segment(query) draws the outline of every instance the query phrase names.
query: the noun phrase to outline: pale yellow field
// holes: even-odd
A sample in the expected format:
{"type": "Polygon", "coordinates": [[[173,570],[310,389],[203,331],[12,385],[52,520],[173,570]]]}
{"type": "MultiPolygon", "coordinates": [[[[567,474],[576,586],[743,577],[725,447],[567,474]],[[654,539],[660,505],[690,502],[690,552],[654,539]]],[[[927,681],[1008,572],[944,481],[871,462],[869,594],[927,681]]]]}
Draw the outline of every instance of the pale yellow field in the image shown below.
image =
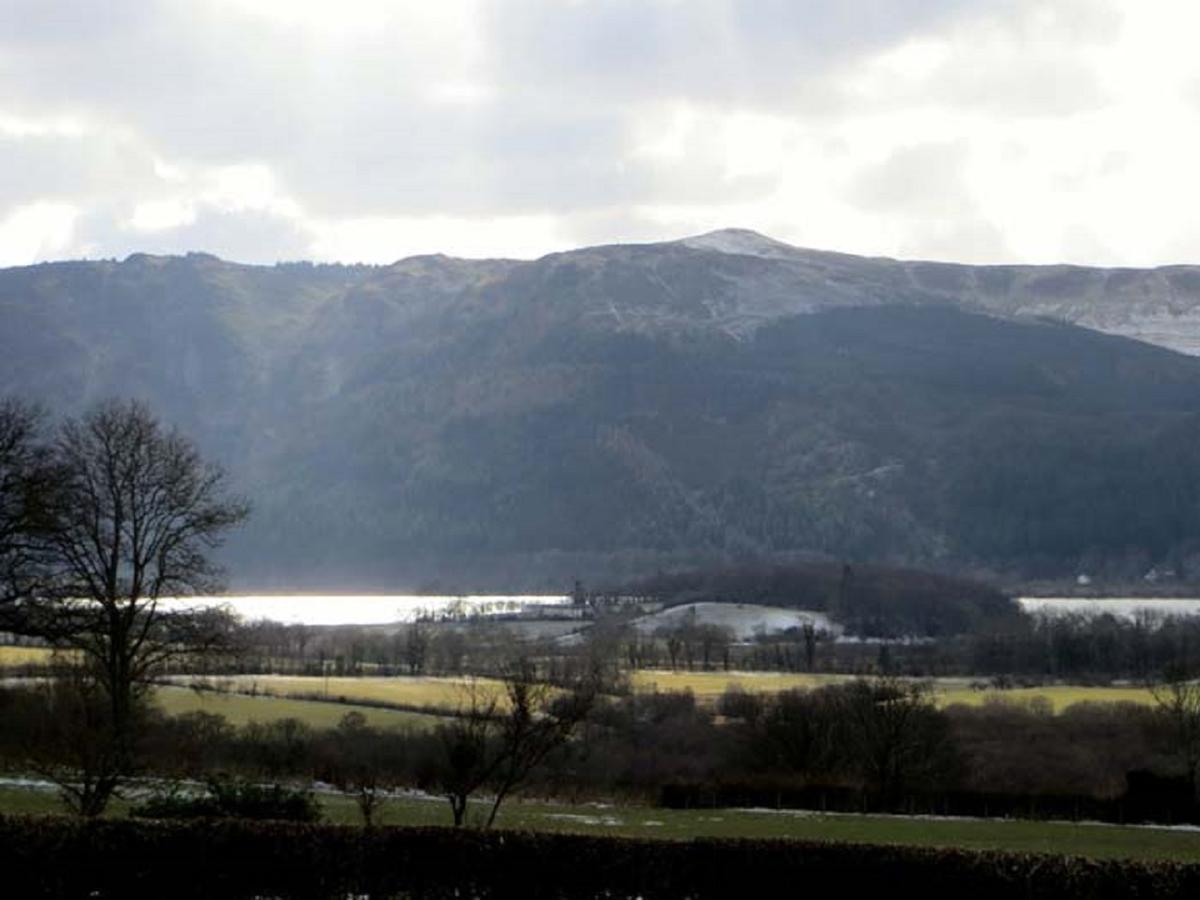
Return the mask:
{"type": "Polygon", "coordinates": [[[1018,703],[1027,703],[1037,700],[1045,700],[1056,713],[1074,704],[1089,702],[1100,703],[1128,702],[1151,705],[1155,702],[1151,692],[1146,688],[1130,686],[1092,687],[1065,685],[1051,685],[1039,687],[1004,690],[975,690],[965,687],[937,688],[937,698],[939,705],[945,706],[957,703],[972,705],[980,705],[991,700],[1018,703]]]}
{"type": "MultiPolygon", "coordinates": [[[[703,702],[713,702],[730,687],[735,686],[752,693],[771,693],[792,689],[808,689],[849,680],[850,676],[821,674],[736,672],[677,672],[653,670],[633,673],[630,678],[635,690],[664,692],[690,690],[703,702]]],[[[965,679],[934,680],[935,700],[941,706],[956,704],[980,705],[992,698],[1024,704],[1038,698],[1044,699],[1056,712],[1076,703],[1091,702],[1107,703],[1126,702],[1151,704],[1155,701],[1147,688],[1131,686],[1097,687],[1056,685],[1006,690],[975,690],[970,687],[965,679]]]]}
{"type": "Polygon", "coordinates": [[[373,708],[326,702],[288,699],[277,697],[252,697],[240,694],[228,694],[205,691],[199,692],[183,687],[160,687],[155,690],[155,700],[169,715],[180,715],[188,712],[199,711],[222,715],[232,724],[239,726],[255,721],[263,723],[286,718],[296,718],[315,728],[334,728],[347,713],[354,711],[364,714],[369,725],[384,729],[410,728],[420,730],[430,729],[440,720],[435,716],[403,711],[373,708]]]}
{"type": "Polygon", "coordinates": [[[36,664],[46,664],[50,662],[54,651],[48,648],[36,647],[0,646],[0,667],[36,664]]]}
{"type": "Polygon", "coordinates": [[[237,691],[253,691],[278,697],[318,697],[336,700],[382,702],[429,710],[452,712],[466,704],[471,684],[484,695],[494,695],[502,700],[504,693],[501,683],[493,680],[479,679],[419,677],[339,677],[269,676],[240,676],[219,679],[217,683],[223,687],[237,691]]]}
{"type": "Polygon", "coordinates": [[[630,679],[633,687],[638,692],[669,692],[690,690],[700,700],[710,700],[718,698],[729,688],[735,686],[752,693],[773,693],[793,689],[809,689],[847,680],[849,676],[797,673],[762,672],[697,672],[654,670],[641,670],[631,673],[630,679]]]}

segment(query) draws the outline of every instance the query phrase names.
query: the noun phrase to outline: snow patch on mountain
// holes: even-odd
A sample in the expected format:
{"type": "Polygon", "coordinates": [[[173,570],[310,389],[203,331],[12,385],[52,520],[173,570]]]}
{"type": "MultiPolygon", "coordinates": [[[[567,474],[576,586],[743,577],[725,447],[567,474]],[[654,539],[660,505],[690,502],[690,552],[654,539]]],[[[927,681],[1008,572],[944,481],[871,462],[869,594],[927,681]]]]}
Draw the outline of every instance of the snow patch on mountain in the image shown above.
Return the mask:
{"type": "Polygon", "coordinates": [[[678,240],[678,244],[695,249],[708,250],[729,254],[751,256],[763,258],[786,259],[792,258],[798,253],[797,248],[749,229],[727,228],[678,240]]]}

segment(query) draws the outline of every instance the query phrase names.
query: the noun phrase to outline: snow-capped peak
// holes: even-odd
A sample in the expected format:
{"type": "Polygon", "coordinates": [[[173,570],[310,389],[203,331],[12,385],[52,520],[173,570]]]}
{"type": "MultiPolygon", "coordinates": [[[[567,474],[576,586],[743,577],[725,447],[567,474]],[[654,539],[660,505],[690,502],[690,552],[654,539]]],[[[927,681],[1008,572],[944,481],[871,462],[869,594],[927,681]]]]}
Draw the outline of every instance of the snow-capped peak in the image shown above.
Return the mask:
{"type": "Polygon", "coordinates": [[[678,243],[691,248],[710,250],[730,254],[774,258],[789,257],[795,254],[796,248],[749,229],[726,228],[682,239],[678,243]]]}

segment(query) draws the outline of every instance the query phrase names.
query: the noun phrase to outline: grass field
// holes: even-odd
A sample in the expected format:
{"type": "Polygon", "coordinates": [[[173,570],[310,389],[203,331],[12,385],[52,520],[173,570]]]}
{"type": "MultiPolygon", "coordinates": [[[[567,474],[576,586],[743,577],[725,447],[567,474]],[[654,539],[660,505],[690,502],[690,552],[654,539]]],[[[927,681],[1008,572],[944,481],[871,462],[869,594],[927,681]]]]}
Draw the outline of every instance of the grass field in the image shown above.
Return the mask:
{"type": "MultiPolygon", "coordinates": [[[[1099,858],[1167,859],[1200,863],[1200,833],[1158,828],[1006,820],[928,819],[844,814],[830,815],[790,811],[711,810],[687,811],[597,804],[575,805],[516,801],[502,807],[499,827],[679,840],[700,837],[776,838],[938,846],[1084,855],[1099,858]]],[[[379,825],[449,825],[449,805],[436,798],[401,797],[387,801],[378,816],[379,825]]],[[[0,787],[0,812],[59,813],[62,808],[53,792],[0,787]]],[[[361,820],[351,798],[323,794],[322,803],[327,821],[355,824],[361,820]]],[[[469,821],[481,819],[485,812],[482,802],[468,812],[469,821]]],[[[128,805],[119,802],[111,814],[124,816],[128,805]]]]}
{"type": "MultiPolygon", "coordinates": [[[[368,677],[239,676],[219,682],[236,691],[252,690],[279,698],[311,698],[326,697],[339,702],[389,703],[432,712],[450,713],[463,703],[466,680],[455,678],[368,677]]],[[[691,690],[702,703],[712,703],[733,685],[754,693],[772,693],[789,689],[808,689],[849,680],[850,676],[794,673],[698,672],[643,670],[631,674],[632,687],[641,692],[691,690]]],[[[978,706],[992,699],[1023,704],[1041,698],[1056,712],[1081,702],[1120,702],[1153,703],[1149,690],[1132,686],[1098,687],[1059,685],[1003,690],[978,690],[970,687],[966,679],[943,679],[935,682],[935,700],[941,707],[959,703],[978,706]]],[[[483,691],[495,691],[503,699],[501,684],[481,678],[476,683],[483,691]]],[[[261,705],[272,702],[261,697],[244,699],[261,705]]],[[[320,705],[315,699],[304,702],[320,705]]]]}
{"type": "Polygon", "coordinates": [[[635,690],[667,692],[690,690],[699,700],[715,700],[731,687],[736,686],[753,693],[772,693],[792,689],[808,689],[849,680],[850,676],[770,672],[694,672],[659,670],[642,670],[631,673],[631,684],[635,690]]]}
{"type": "Polygon", "coordinates": [[[1017,703],[1026,703],[1040,699],[1047,701],[1056,713],[1072,705],[1086,702],[1105,703],[1127,702],[1152,705],[1155,701],[1151,693],[1147,688],[1129,686],[1098,687],[1063,685],[1051,685],[1040,687],[1003,690],[974,690],[966,686],[941,688],[937,692],[937,701],[943,706],[957,703],[979,705],[992,699],[1017,703]]]}
{"type": "Polygon", "coordinates": [[[296,718],[315,728],[333,728],[349,711],[361,712],[371,726],[387,729],[411,728],[423,730],[431,728],[439,721],[436,716],[404,711],[357,706],[339,703],[271,697],[253,697],[240,694],[226,694],[207,691],[199,692],[183,687],[160,687],[155,689],[155,700],[168,714],[177,715],[194,711],[202,711],[225,716],[232,724],[240,726],[252,721],[265,722],[286,718],[296,718]]]}
{"type": "MultiPolygon", "coordinates": [[[[681,691],[690,689],[700,701],[712,702],[733,685],[747,691],[767,693],[796,688],[807,689],[849,680],[849,676],[798,673],[678,672],[653,670],[635,672],[631,679],[635,690],[681,691]]],[[[1147,688],[1131,686],[1098,687],[1063,685],[1054,685],[1006,690],[975,690],[965,678],[935,680],[934,685],[936,702],[942,706],[957,704],[979,705],[993,698],[1022,704],[1041,697],[1057,712],[1073,704],[1085,702],[1130,702],[1150,704],[1155,701],[1147,688]]]]}
{"type": "Polygon", "coordinates": [[[39,664],[46,664],[50,661],[54,651],[43,647],[0,646],[0,667],[39,664]]]}
{"type": "Polygon", "coordinates": [[[327,699],[340,702],[364,701],[368,703],[384,703],[437,712],[453,712],[466,701],[469,685],[473,684],[482,692],[493,693],[503,701],[503,686],[497,681],[482,678],[471,681],[461,678],[407,677],[339,677],[258,675],[222,678],[217,681],[218,686],[237,691],[248,691],[280,697],[327,699]]]}

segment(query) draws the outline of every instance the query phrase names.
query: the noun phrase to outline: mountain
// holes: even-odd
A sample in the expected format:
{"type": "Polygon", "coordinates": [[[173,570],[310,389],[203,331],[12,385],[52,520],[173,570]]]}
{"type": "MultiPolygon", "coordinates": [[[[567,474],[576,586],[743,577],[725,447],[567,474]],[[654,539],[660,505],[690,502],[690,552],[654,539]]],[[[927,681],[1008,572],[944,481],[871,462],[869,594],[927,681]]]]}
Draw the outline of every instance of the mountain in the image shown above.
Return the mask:
{"type": "Polygon", "coordinates": [[[618,580],[684,565],[841,558],[1040,577],[1173,570],[1190,577],[1200,558],[1200,359],[1118,335],[1150,337],[1179,349],[1200,349],[1200,270],[1182,267],[1149,271],[896,262],[794,248],[751,232],[723,231],[669,243],[588,248],[527,261],[414,257],[388,266],[236,265],[205,255],[58,263],[0,271],[0,390],[37,399],[65,414],[111,394],[141,396],[226,466],[257,512],[225,551],[235,586],[282,589],[561,589],[570,577],[618,580]]]}

